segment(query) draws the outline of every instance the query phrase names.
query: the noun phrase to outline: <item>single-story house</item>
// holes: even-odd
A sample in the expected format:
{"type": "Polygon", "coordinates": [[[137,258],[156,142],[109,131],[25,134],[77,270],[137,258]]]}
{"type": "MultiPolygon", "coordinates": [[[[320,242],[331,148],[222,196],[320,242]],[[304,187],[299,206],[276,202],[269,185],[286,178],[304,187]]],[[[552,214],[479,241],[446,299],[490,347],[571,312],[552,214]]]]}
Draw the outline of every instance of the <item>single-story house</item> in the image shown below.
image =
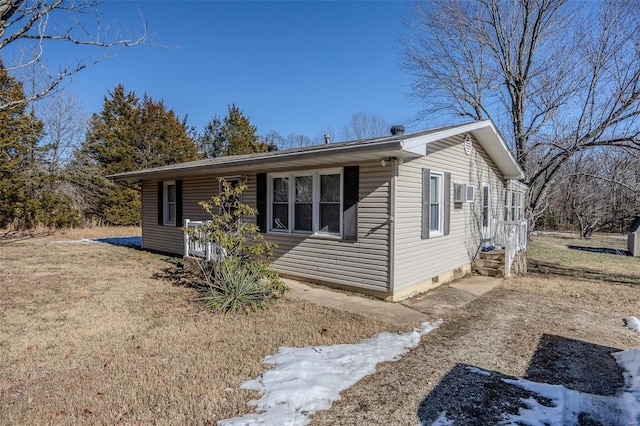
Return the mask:
{"type": "Polygon", "coordinates": [[[183,224],[185,220],[206,220],[208,215],[197,205],[219,192],[219,176],[229,180],[240,180],[247,184],[242,201],[257,209],[256,223],[267,239],[278,244],[271,261],[282,275],[365,293],[395,301],[469,273],[475,257],[482,247],[493,244],[498,221],[509,223],[522,219],[524,185],[518,182],[525,175],[491,120],[486,120],[406,134],[402,126],[394,126],[390,136],[261,153],[214,158],[111,175],[115,181],[140,181],[142,189],[142,243],[144,249],[185,255],[183,224]]]}

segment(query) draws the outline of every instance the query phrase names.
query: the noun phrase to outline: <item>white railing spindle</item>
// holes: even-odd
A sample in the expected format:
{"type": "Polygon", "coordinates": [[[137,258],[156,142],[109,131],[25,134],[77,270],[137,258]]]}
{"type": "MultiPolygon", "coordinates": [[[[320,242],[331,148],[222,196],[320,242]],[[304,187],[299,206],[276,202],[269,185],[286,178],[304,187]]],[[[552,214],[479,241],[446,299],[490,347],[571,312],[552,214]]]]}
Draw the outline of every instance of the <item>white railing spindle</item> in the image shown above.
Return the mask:
{"type": "Polygon", "coordinates": [[[226,256],[226,251],[219,244],[208,241],[204,243],[200,241],[205,237],[204,230],[198,229],[205,225],[209,225],[210,221],[196,221],[185,219],[184,224],[185,229],[184,232],[184,257],[195,256],[203,257],[208,261],[223,258],[226,256]],[[196,237],[195,239],[190,237],[188,229],[192,229],[196,237]]]}

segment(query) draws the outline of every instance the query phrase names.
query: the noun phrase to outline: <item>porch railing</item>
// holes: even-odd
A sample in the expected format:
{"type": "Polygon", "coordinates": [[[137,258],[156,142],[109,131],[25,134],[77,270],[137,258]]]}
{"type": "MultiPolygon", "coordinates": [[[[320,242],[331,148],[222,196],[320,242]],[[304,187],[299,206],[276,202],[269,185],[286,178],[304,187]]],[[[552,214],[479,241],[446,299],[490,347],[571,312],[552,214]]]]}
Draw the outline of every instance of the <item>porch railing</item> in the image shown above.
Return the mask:
{"type": "Polygon", "coordinates": [[[204,229],[198,229],[210,223],[210,221],[195,221],[188,219],[184,219],[184,245],[184,257],[195,256],[202,257],[209,261],[218,259],[226,255],[226,251],[220,245],[213,242],[201,242],[206,236],[204,229]],[[188,229],[193,229],[193,234],[195,238],[190,236],[188,229]]]}
{"type": "Polygon", "coordinates": [[[520,221],[495,221],[494,226],[495,233],[494,242],[495,245],[504,247],[505,253],[505,269],[504,274],[505,278],[509,278],[512,265],[517,253],[526,251],[527,239],[527,222],[525,219],[520,221]]]}

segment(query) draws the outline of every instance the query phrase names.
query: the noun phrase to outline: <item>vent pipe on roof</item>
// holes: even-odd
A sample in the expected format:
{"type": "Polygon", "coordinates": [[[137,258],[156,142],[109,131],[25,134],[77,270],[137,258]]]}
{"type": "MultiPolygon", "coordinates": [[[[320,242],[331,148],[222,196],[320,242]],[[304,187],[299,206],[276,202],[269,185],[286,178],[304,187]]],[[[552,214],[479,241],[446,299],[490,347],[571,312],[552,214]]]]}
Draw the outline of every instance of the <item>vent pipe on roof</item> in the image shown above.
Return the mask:
{"type": "Polygon", "coordinates": [[[325,144],[330,144],[331,135],[329,134],[325,134],[324,136],[325,144]]]}
{"type": "Polygon", "coordinates": [[[267,147],[267,151],[270,152],[278,151],[279,148],[278,147],[275,143],[271,142],[267,147]]]}
{"type": "Polygon", "coordinates": [[[404,126],[400,125],[395,125],[390,128],[391,135],[396,136],[403,135],[405,130],[404,126]]]}

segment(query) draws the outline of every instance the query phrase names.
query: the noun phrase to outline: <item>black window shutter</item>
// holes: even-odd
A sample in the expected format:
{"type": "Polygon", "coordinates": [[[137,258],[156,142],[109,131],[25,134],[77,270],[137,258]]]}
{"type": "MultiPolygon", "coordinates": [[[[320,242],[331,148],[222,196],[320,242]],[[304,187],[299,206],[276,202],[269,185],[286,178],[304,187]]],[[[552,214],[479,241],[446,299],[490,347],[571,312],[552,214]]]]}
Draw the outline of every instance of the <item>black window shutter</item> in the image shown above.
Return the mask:
{"type": "Polygon", "coordinates": [[[256,194],[257,224],[260,232],[265,233],[267,230],[267,178],[266,173],[258,173],[256,176],[256,194]]]}
{"type": "Polygon", "coordinates": [[[182,180],[176,180],[175,183],[176,205],[176,214],[175,227],[182,227],[182,211],[183,207],[182,192],[182,180]]]}
{"type": "Polygon", "coordinates": [[[357,241],[358,237],[358,214],[359,192],[359,166],[346,166],[343,171],[343,239],[353,241],[357,241]]]}
{"type": "Polygon", "coordinates": [[[422,235],[422,239],[429,239],[430,221],[430,169],[423,169],[422,172],[422,235]]]}
{"type": "Polygon", "coordinates": [[[163,198],[164,186],[163,181],[158,181],[157,184],[157,202],[158,200],[157,209],[158,225],[164,225],[164,202],[163,198]]]}
{"type": "Polygon", "coordinates": [[[451,173],[444,173],[444,195],[443,199],[444,207],[443,211],[444,217],[443,219],[444,221],[443,225],[444,229],[443,231],[444,235],[449,235],[450,231],[450,206],[451,184],[451,173]]]}

